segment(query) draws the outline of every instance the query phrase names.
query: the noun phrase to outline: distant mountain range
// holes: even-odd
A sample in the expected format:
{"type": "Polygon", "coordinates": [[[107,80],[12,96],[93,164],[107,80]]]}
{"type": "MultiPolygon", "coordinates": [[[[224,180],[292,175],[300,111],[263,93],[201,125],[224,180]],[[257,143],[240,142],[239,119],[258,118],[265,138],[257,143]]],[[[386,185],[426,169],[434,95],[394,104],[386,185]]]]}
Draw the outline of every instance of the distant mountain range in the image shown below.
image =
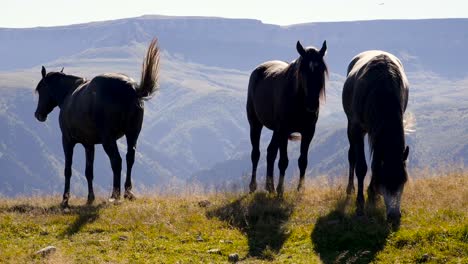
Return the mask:
{"type": "MultiPolygon", "coordinates": [[[[332,177],[345,177],[347,166],[346,154],[348,146],[345,130],[346,122],[341,106],[341,89],[347,65],[354,55],[366,49],[382,49],[394,53],[403,61],[411,83],[409,109],[416,118],[416,132],[407,137],[411,149],[410,164],[412,168],[462,168],[468,159],[468,56],[468,19],[410,20],[322,23],[301,24],[284,27],[265,24],[255,20],[190,17],[145,16],[136,18],[58,27],[22,29],[0,29],[0,194],[9,195],[61,192],[63,187],[63,156],[57,119],[58,110],[54,111],[45,124],[37,122],[33,116],[37,99],[32,90],[40,79],[40,64],[55,71],[64,66],[67,73],[89,77],[106,72],[122,72],[139,79],[141,61],[150,38],[158,37],[163,51],[163,60],[161,89],[157,96],[147,103],[142,134],[139,141],[134,181],[139,190],[181,191],[188,185],[198,184],[203,188],[245,188],[250,169],[248,126],[245,116],[245,99],[249,73],[257,64],[270,59],[292,60],[296,58],[295,43],[298,39],[305,45],[320,45],[325,38],[330,48],[326,58],[332,72],[327,88],[327,99],[321,110],[317,132],[310,151],[308,176],[325,175],[332,177]]],[[[109,162],[101,147],[97,149],[95,167],[95,184],[101,192],[109,193],[112,179],[109,162]]],[[[75,194],[85,194],[84,163],[84,150],[77,146],[73,168],[72,189],[75,194]]],[[[297,181],[297,143],[290,143],[289,180],[297,181]]],[[[265,130],[262,140],[262,149],[266,148],[270,133],[265,130]]],[[[264,167],[266,151],[262,151],[260,170],[264,167]]],[[[125,153],[125,142],[121,141],[121,155],[125,153]]]]}

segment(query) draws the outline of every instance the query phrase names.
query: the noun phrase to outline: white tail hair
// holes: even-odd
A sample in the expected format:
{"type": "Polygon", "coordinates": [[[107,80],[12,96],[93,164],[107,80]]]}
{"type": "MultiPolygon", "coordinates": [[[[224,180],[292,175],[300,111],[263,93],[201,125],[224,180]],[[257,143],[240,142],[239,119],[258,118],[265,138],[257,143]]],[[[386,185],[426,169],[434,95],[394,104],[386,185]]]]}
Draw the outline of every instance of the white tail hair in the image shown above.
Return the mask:
{"type": "Polygon", "coordinates": [[[410,134],[416,132],[416,119],[413,113],[411,112],[406,112],[403,119],[404,129],[405,134],[410,134]]]}

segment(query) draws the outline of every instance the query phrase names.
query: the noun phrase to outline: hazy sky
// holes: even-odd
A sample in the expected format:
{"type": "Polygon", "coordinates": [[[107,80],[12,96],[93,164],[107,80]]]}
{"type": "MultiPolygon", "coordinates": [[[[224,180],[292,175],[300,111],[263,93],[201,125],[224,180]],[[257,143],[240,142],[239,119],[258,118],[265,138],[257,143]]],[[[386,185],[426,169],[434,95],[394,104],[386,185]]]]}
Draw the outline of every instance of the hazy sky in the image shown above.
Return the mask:
{"type": "Polygon", "coordinates": [[[340,21],[382,19],[454,18],[468,18],[468,0],[328,0],[317,1],[313,0],[235,0],[231,1],[215,0],[78,0],[1,0],[0,8],[0,27],[24,27],[65,25],[86,22],[140,16],[146,14],[153,14],[187,16],[213,16],[235,18],[252,18],[261,20],[265,23],[285,25],[307,22],[326,21],[340,21]]]}

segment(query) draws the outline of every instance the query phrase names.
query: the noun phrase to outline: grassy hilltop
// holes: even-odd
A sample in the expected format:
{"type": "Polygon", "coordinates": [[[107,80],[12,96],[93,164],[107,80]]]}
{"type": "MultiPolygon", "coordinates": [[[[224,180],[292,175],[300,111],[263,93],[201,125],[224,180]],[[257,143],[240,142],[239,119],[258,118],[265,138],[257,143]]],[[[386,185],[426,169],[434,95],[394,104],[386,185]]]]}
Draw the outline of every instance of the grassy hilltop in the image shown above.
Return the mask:
{"type": "Polygon", "coordinates": [[[347,202],[344,188],[316,180],[300,195],[293,191],[287,192],[283,201],[260,191],[252,195],[236,194],[190,195],[173,196],[141,197],[135,202],[124,201],[119,204],[107,204],[104,198],[98,199],[94,206],[85,207],[83,199],[73,198],[71,210],[64,212],[58,206],[61,197],[42,197],[10,199],[0,199],[0,262],[13,263],[226,263],[230,253],[238,253],[241,263],[418,263],[468,263],[468,173],[461,173],[437,177],[425,178],[413,180],[407,184],[402,205],[403,217],[399,228],[392,228],[386,224],[382,201],[376,210],[368,210],[365,217],[357,217],[352,213],[354,209],[354,196],[347,202]],[[50,245],[57,247],[57,251],[46,258],[33,253],[50,245]]]}

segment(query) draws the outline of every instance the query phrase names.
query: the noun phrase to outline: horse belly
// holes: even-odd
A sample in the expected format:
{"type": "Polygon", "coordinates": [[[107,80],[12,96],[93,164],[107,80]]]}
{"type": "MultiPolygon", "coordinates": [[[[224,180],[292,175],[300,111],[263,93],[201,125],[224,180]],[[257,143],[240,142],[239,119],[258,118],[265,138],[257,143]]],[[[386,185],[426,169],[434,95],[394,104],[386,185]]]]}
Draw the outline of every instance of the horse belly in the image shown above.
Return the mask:
{"type": "Polygon", "coordinates": [[[269,129],[273,130],[275,129],[276,119],[275,121],[274,107],[269,105],[265,102],[261,102],[256,105],[255,109],[255,113],[257,118],[263,126],[267,127],[269,129]]]}
{"type": "Polygon", "coordinates": [[[100,144],[101,140],[97,129],[94,123],[95,122],[78,122],[80,123],[75,123],[71,125],[69,129],[69,133],[73,139],[79,143],[86,144],[100,144]]]}

